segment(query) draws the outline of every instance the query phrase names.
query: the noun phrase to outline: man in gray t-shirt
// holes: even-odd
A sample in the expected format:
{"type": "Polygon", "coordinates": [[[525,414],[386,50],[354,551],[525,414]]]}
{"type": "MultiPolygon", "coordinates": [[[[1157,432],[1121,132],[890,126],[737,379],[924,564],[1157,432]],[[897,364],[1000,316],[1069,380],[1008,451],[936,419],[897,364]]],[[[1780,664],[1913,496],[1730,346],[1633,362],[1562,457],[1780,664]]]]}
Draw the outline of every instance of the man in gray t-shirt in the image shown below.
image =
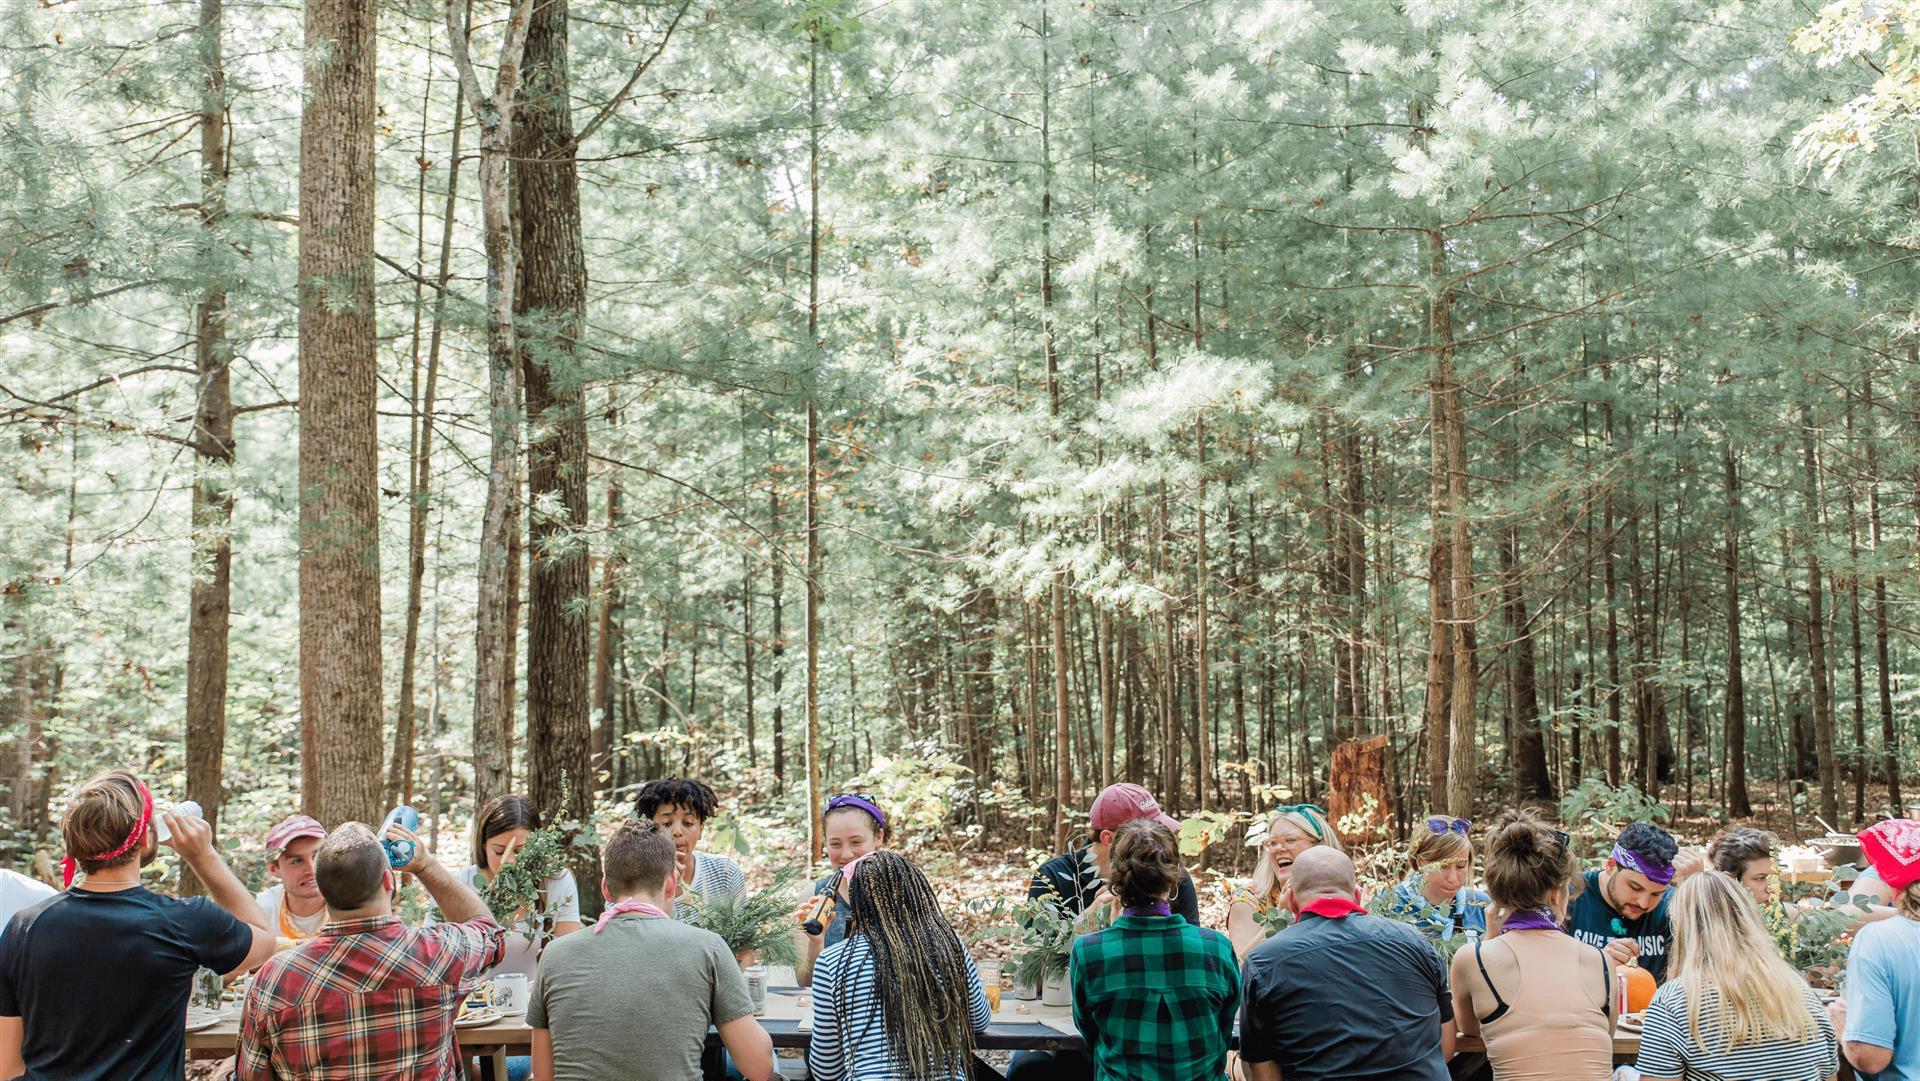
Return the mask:
{"type": "Polygon", "coordinates": [[[533,1031],[534,1076],[564,1081],[653,1081],[684,1081],[701,1076],[701,1056],[709,1026],[715,1026],[738,1071],[750,1081],[766,1081],[776,1075],[771,1040],[756,1019],[739,965],[719,935],[669,918],[675,862],[672,840],[650,822],[628,822],[608,841],[603,858],[603,890],[613,903],[599,925],[586,932],[552,940],[542,955],[526,1018],[533,1031]]]}

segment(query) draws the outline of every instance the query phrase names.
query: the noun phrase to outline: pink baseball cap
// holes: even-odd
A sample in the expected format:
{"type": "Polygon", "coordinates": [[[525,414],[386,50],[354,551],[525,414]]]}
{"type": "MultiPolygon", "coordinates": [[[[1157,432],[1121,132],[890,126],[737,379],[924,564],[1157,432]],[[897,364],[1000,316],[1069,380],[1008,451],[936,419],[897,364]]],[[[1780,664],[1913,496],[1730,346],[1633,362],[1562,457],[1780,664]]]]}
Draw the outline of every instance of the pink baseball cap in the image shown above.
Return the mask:
{"type": "Polygon", "coordinates": [[[271,853],[283,851],[294,840],[306,837],[323,838],[328,834],[326,830],[315,818],[302,814],[295,814],[288,817],[272,828],[265,836],[265,846],[271,853]]]}
{"type": "Polygon", "coordinates": [[[1105,788],[1095,800],[1090,811],[1091,826],[1095,831],[1115,829],[1131,821],[1142,819],[1152,819],[1176,832],[1180,829],[1180,822],[1164,813],[1154,797],[1142,786],[1130,783],[1119,783],[1105,788]]]}

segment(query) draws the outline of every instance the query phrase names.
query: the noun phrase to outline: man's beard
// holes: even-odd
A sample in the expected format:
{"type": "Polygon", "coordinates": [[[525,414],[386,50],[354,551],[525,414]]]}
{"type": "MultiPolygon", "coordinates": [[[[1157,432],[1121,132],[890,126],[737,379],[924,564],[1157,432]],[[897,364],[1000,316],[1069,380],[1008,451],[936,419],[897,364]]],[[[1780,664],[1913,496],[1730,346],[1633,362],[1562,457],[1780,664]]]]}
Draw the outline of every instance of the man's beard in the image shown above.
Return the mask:
{"type": "Polygon", "coordinates": [[[158,857],[160,847],[150,828],[143,841],[139,865],[142,870],[152,864],[158,857]]]}

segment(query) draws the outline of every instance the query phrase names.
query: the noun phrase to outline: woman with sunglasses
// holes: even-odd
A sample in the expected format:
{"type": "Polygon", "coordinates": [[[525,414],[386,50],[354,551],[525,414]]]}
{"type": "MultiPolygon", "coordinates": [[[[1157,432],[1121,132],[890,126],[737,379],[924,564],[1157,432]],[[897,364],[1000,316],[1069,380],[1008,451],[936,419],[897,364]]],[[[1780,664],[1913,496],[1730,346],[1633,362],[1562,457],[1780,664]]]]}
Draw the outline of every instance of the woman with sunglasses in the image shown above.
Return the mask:
{"type": "Polygon", "coordinates": [[[825,949],[844,940],[847,934],[847,921],[838,917],[838,912],[848,901],[848,892],[840,872],[855,860],[884,847],[888,838],[888,826],[885,814],[872,796],[860,792],[830,796],[823,813],[824,848],[833,870],[816,883],[796,914],[798,923],[812,917],[813,899],[835,890],[835,903],[820,916],[822,931],[817,934],[808,934],[803,926],[796,930],[800,956],[796,969],[797,984],[803,987],[810,986],[815,963],[825,949]]]}
{"type": "Polygon", "coordinates": [[[1612,1075],[1614,963],[1601,951],[1562,930],[1570,895],[1581,885],[1579,860],[1569,851],[1568,837],[1528,810],[1503,813],[1487,836],[1486,880],[1502,923],[1498,936],[1475,939],[1453,955],[1450,980],[1455,1019],[1462,1034],[1483,1036],[1496,1081],[1605,1081],[1612,1075]]]}
{"type": "Polygon", "coordinates": [[[1428,818],[1423,828],[1416,827],[1410,849],[1412,874],[1387,894],[1377,914],[1413,925],[1437,945],[1454,943],[1456,939],[1482,937],[1487,931],[1488,894],[1471,886],[1473,848],[1469,835],[1471,821],[1436,814],[1428,818]]]}
{"type": "Polygon", "coordinates": [[[1277,808],[1269,818],[1261,844],[1261,855],[1249,886],[1236,890],[1230,899],[1227,927],[1237,958],[1243,960],[1248,952],[1284,925],[1284,899],[1294,861],[1308,849],[1320,844],[1344,852],[1344,845],[1327,820],[1326,811],[1314,804],[1295,804],[1277,808]]]}

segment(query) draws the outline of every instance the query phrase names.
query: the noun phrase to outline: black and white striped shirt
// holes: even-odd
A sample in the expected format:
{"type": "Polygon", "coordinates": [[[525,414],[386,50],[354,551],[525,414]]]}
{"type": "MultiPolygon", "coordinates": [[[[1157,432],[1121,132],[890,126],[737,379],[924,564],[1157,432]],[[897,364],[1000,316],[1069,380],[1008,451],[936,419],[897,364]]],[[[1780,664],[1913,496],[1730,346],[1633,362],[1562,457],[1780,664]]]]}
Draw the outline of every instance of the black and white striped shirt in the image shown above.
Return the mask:
{"type": "Polygon", "coordinates": [[[1823,1081],[1838,1072],[1838,1047],[1833,1026],[1812,989],[1802,985],[1801,990],[1815,1027],[1805,1041],[1769,1040],[1726,1050],[1728,1040],[1720,1025],[1716,1005],[1718,994],[1712,991],[1700,1008],[1700,1039],[1696,1041],[1688,1025],[1686,990],[1678,980],[1662,985],[1645,1013],[1637,1069],[1646,1078],[1712,1081],[1823,1081]]]}

